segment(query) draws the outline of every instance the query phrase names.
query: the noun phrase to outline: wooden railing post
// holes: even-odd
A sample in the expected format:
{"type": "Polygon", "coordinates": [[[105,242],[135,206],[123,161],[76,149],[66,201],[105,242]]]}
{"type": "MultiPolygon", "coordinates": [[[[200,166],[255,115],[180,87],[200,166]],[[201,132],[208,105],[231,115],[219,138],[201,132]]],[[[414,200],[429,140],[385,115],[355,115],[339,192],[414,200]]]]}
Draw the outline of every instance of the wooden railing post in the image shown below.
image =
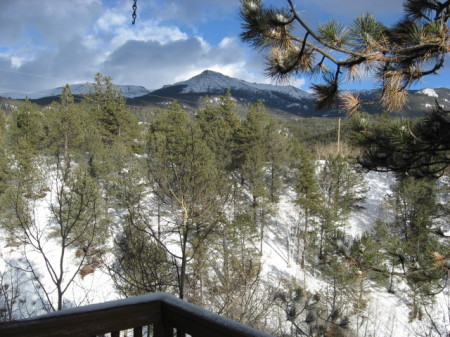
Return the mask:
{"type": "Polygon", "coordinates": [[[173,328],[167,327],[162,323],[158,323],[153,326],[153,337],[173,337],[173,328]]]}
{"type": "Polygon", "coordinates": [[[143,337],[142,331],[142,327],[135,327],[133,330],[133,337],[143,337]]]}

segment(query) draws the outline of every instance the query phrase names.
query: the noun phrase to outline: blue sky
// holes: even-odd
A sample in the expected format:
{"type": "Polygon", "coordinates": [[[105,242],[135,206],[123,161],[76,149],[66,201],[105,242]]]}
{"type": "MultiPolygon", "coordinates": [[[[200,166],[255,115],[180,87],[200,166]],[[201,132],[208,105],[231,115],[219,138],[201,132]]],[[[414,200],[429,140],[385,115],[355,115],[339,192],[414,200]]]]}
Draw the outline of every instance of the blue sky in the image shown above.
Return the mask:
{"type": "MultiPolygon", "coordinates": [[[[113,77],[113,83],[142,85],[149,89],[153,89],[187,79],[207,69],[213,70],[252,82],[270,83],[263,73],[263,57],[239,40],[240,22],[238,12],[239,0],[138,0],[138,16],[135,26],[131,25],[132,0],[15,0],[0,2],[0,92],[15,91],[31,92],[48,89],[70,83],[80,83],[92,80],[96,72],[113,77]]],[[[366,12],[371,12],[387,25],[398,19],[402,9],[402,0],[303,0],[297,1],[300,14],[313,26],[333,18],[345,23],[350,23],[351,19],[366,12]]],[[[438,76],[427,77],[418,87],[429,87],[450,86],[449,71],[445,70],[438,76]]],[[[369,89],[377,85],[368,78],[347,87],[369,89]]],[[[307,91],[311,83],[309,79],[298,77],[291,84],[307,91]]],[[[283,6],[287,4],[286,0],[269,0],[271,6],[283,6]]]]}

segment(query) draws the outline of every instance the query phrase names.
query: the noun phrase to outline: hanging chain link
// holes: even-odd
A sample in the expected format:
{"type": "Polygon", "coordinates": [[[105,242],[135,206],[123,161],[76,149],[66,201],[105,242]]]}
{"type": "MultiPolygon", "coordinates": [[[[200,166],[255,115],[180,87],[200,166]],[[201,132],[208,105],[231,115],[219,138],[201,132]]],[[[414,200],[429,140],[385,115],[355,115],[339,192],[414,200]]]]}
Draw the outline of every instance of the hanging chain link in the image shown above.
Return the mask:
{"type": "Polygon", "coordinates": [[[137,0],[133,0],[133,7],[132,5],[133,12],[132,17],[133,21],[132,19],[132,24],[134,25],[136,20],[137,14],[136,15],[137,7],[137,0]]]}

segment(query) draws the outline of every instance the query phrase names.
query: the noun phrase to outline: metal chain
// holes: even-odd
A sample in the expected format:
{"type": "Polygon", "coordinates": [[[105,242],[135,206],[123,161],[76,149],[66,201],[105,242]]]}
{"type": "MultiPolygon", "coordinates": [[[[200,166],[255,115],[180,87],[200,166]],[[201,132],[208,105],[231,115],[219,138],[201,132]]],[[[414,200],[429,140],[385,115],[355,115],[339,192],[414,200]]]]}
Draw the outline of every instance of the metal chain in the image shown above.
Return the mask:
{"type": "Polygon", "coordinates": [[[134,25],[136,20],[137,14],[136,15],[137,7],[137,0],[133,0],[133,7],[132,5],[133,12],[132,17],[133,21],[132,19],[132,24],[134,25]]]}

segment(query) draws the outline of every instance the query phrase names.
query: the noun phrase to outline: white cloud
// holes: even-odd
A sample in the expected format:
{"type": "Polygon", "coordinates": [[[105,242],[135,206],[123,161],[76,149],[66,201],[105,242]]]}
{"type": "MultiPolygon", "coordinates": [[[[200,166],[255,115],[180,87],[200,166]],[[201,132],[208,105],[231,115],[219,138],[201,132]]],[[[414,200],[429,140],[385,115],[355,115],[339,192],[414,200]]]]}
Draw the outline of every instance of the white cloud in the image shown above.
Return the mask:
{"type": "Polygon", "coordinates": [[[111,47],[115,49],[121,46],[128,41],[132,40],[137,41],[155,41],[164,44],[172,41],[183,40],[188,38],[187,34],[181,32],[179,28],[174,26],[159,26],[150,22],[145,22],[139,27],[141,28],[135,30],[126,26],[122,26],[117,28],[114,32],[114,36],[111,41],[111,47]]]}
{"type": "Polygon", "coordinates": [[[156,41],[162,43],[188,38],[187,34],[181,31],[179,27],[172,25],[163,24],[160,19],[156,19],[149,17],[147,18],[141,17],[136,25],[131,25],[131,14],[129,6],[125,7],[121,2],[121,6],[108,9],[98,18],[95,24],[93,33],[89,36],[89,40],[93,46],[98,46],[103,44],[104,49],[106,45],[111,52],[121,46],[128,41],[132,40],[139,41],[156,41]]]}
{"type": "Polygon", "coordinates": [[[127,23],[128,17],[126,17],[124,12],[117,9],[107,9],[103,15],[97,20],[94,27],[96,31],[109,31],[113,28],[115,28],[119,26],[123,26],[127,23]]]}
{"type": "Polygon", "coordinates": [[[295,78],[290,85],[291,85],[298,88],[305,90],[306,80],[303,78],[295,78]]]}
{"type": "Polygon", "coordinates": [[[223,48],[227,47],[227,46],[236,44],[236,39],[233,37],[225,37],[219,44],[220,47],[223,48]]]}
{"type": "Polygon", "coordinates": [[[25,57],[15,56],[11,56],[13,57],[10,57],[11,64],[13,68],[18,68],[25,63],[26,59],[25,57]]]}

